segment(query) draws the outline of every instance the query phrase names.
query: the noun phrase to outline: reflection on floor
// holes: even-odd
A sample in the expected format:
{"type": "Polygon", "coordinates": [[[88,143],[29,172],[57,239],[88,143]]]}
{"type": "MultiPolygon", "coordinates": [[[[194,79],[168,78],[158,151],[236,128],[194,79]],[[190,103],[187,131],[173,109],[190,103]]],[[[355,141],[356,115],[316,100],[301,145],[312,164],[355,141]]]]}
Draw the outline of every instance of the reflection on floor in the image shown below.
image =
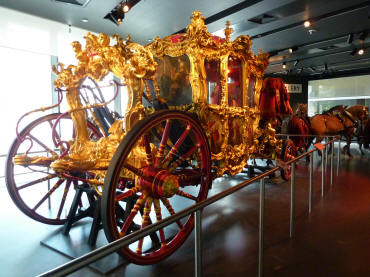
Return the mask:
{"type": "MultiPolygon", "coordinates": [[[[369,260],[370,236],[370,151],[363,157],[354,149],[355,156],[351,159],[342,156],[339,175],[335,171],[333,186],[328,181],[325,187],[325,196],[321,198],[321,171],[319,158],[315,157],[315,176],[313,206],[312,214],[308,214],[308,165],[303,161],[298,164],[296,182],[295,231],[294,238],[289,239],[289,217],[290,183],[282,181],[278,176],[267,181],[266,188],[265,221],[264,276],[370,276],[369,260]]],[[[258,184],[256,183],[210,206],[203,211],[203,276],[257,276],[258,260],[258,209],[259,193],[258,184]]],[[[69,261],[68,258],[40,244],[41,241],[54,236],[63,236],[59,232],[59,227],[43,225],[26,217],[14,206],[4,186],[0,186],[0,195],[1,223],[0,234],[1,248],[0,252],[1,276],[34,276],[69,261]]],[[[161,263],[150,266],[138,266],[126,262],[109,276],[194,276],[194,239],[193,234],[178,251],[161,263]]],[[[232,186],[247,178],[245,173],[229,178],[221,178],[213,181],[212,195],[232,186]]],[[[85,268],[69,276],[104,276],[91,268],[85,268]]],[[[84,243],[75,237],[77,232],[71,232],[69,239],[73,247],[79,247],[79,243],[84,243]]],[[[87,240],[87,234],[80,235],[87,240]]],[[[99,236],[104,238],[102,231],[99,236]]]]}

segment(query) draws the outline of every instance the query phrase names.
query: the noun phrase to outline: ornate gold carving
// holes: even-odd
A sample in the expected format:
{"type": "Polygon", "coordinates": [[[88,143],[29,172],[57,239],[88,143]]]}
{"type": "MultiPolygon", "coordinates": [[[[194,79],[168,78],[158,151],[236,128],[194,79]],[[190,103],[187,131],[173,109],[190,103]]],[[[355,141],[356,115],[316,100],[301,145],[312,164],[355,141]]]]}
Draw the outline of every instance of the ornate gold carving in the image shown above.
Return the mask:
{"type": "MultiPolygon", "coordinates": [[[[227,21],[225,31],[225,39],[214,36],[208,32],[203,17],[199,11],[194,11],[191,17],[191,23],[187,26],[185,34],[178,34],[161,39],[156,37],[153,42],[145,47],[131,41],[129,35],[125,42],[116,34],[112,39],[103,33],[98,36],[88,33],[85,38],[86,42],[85,49],[78,41],[72,44],[78,64],[65,67],[62,63],[52,69],[58,76],[55,86],[66,90],[68,104],[77,135],[71,143],[70,154],[57,160],[34,158],[30,161],[23,157],[18,157],[19,162],[25,164],[44,164],[51,163],[51,167],[58,172],[65,170],[89,170],[97,174],[96,185],[100,185],[110,161],[116,148],[124,136],[122,121],[116,121],[109,130],[110,135],[96,142],[89,140],[86,121],[86,109],[92,108],[82,106],[78,90],[87,76],[98,82],[110,72],[125,82],[129,96],[129,101],[125,117],[125,131],[128,132],[137,121],[155,110],[143,107],[142,97],[145,92],[151,100],[148,86],[144,81],[152,80],[156,94],[160,101],[166,101],[159,96],[159,89],[154,77],[157,65],[153,57],[160,58],[166,55],[173,57],[188,56],[190,63],[189,79],[192,89],[192,104],[170,108],[182,109],[197,115],[206,133],[211,145],[213,165],[218,176],[225,173],[236,174],[246,166],[249,158],[258,157],[271,157],[280,149],[282,143],[276,140],[273,128],[258,129],[259,113],[258,107],[248,107],[247,82],[251,75],[257,77],[253,102],[258,103],[263,76],[268,63],[268,56],[260,51],[256,57],[251,51],[251,41],[249,36],[240,36],[231,41],[233,30],[227,21]],[[228,61],[230,57],[240,59],[242,68],[241,87],[243,94],[242,107],[228,107],[228,61]],[[206,59],[220,61],[221,105],[207,105],[207,79],[204,63],[206,59]]],[[[145,149],[137,143],[128,159],[130,164],[139,168],[142,160],[146,158],[145,149]]],[[[122,172],[123,176],[134,178],[129,170],[122,172]]],[[[172,187],[175,181],[171,179],[167,181],[172,187]]],[[[156,154],[156,149],[153,144],[153,158],[156,154]]]]}
{"type": "Polygon", "coordinates": [[[166,55],[176,57],[187,55],[190,61],[190,79],[193,94],[192,98],[193,104],[189,107],[177,106],[176,108],[181,110],[186,108],[189,112],[197,114],[208,137],[211,147],[213,164],[218,176],[224,173],[235,174],[241,171],[251,157],[271,157],[277,146],[277,141],[272,132],[258,129],[259,111],[257,107],[252,108],[248,107],[247,86],[248,77],[254,75],[256,79],[254,101],[257,106],[264,72],[268,64],[268,56],[260,52],[256,57],[251,51],[251,41],[249,36],[240,36],[233,41],[229,40],[233,31],[228,21],[224,30],[225,39],[218,38],[209,33],[204,23],[204,18],[200,12],[195,11],[191,18],[191,22],[186,29],[186,33],[174,35],[161,39],[157,37],[147,48],[153,53],[154,57],[160,58],[166,55]],[[229,57],[238,58],[242,64],[242,71],[243,107],[228,107],[228,61],[229,57]],[[220,81],[221,85],[221,105],[207,105],[207,94],[206,75],[204,65],[204,59],[220,61],[221,71],[220,81]]]}

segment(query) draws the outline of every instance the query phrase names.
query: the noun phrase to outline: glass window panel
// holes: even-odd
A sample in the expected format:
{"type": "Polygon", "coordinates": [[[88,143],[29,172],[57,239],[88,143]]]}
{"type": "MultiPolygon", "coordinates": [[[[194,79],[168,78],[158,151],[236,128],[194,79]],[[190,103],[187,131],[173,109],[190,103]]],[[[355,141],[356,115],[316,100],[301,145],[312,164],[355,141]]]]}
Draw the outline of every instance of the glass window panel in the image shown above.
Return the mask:
{"type": "Polygon", "coordinates": [[[158,64],[158,68],[155,77],[159,87],[161,97],[165,99],[169,105],[173,105],[190,104],[192,101],[192,90],[191,85],[189,79],[190,67],[190,63],[189,58],[185,55],[178,57],[163,56],[165,57],[155,60],[158,64]]]}
{"type": "MultiPolygon", "coordinates": [[[[147,86],[149,90],[149,98],[150,96],[153,101],[156,97],[155,87],[153,81],[151,80],[145,80],[147,86]]],[[[142,102],[143,102],[144,107],[150,107],[152,105],[145,96],[148,92],[144,90],[142,102]]]]}
{"type": "Polygon", "coordinates": [[[370,94],[370,75],[363,75],[361,76],[347,77],[310,81],[308,83],[308,115],[311,116],[320,113],[337,105],[346,105],[350,106],[358,104],[369,106],[370,94]]]}
{"type": "Polygon", "coordinates": [[[207,87],[208,91],[207,98],[207,103],[209,104],[213,104],[220,105],[221,103],[221,88],[220,77],[221,79],[220,70],[220,61],[216,60],[205,59],[205,67],[207,87]]]}
{"type": "Polygon", "coordinates": [[[254,97],[256,82],[256,78],[252,73],[249,78],[248,89],[248,106],[252,108],[253,107],[255,106],[254,97]]]}
{"type": "Polygon", "coordinates": [[[242,91],[241,87],[242,81],[242,73],[241,60],[236,58],[230,57],[228,61],[228,105],[232,107],[241,107],[242,105],[242,91]]]}

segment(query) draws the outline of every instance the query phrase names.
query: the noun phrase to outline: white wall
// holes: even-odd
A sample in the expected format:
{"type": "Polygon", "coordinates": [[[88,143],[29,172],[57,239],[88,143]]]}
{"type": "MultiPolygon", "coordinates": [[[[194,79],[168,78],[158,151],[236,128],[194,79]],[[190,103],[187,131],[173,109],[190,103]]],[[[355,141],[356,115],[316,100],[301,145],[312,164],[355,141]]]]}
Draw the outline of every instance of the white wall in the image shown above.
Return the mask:
{"type": "Polygon", "coordinates": [[[66,64],[72,63],[74,55],[70,43],[76,40],[83,42],[83,37],[88,31],[71,26],[71,28],[67,25],[12,10],[0,7],[0,47],[4,47],[29,51],[42,54],[58,56],[60,61],[66,64]]]}
{"type": "MultiPolygon", "coordinates": [[[[83,42],[83,37],[88,31],[72,27],[70,29],[67,25],[48,20],[0,7],[0,121],[0,125],[2,136],[0,146],[0,155],[7,153],[11,143],[15,138],[15,129],[16,123],[20,116],[26,112],[32,110],[45,106],[51,105],[52,101],[51,74],[51,55],[58,56],[60,62],[67,64],[76,63],[73,50],[70,43],[75,40],[83,42]]],[[[44,115],[45,113],[39,113],[34,116],[29,117],[24,123],[29,122],[30,119],[44,115]]],[[[0,158],[0,168],[2,168],[4,158],[0,158]]],[[[1,171],[0,176],[2,176],[4,171],[1,171]]]]}

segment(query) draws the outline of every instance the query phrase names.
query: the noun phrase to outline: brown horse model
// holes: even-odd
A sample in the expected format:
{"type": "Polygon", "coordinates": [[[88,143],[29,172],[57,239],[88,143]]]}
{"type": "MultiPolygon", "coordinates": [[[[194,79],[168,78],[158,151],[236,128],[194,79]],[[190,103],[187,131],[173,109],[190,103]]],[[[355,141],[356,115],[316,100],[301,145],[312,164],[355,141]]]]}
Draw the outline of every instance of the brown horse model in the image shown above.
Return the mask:
{"type": "Polygon", "coordinates": [[[298,116],[304,117],[308,119],[311,134],[317,135],[317,141],[320,142],[324,136],[340,135],[346,137],[346,145],[343,150],[346,153],[351,156],[350,150],[350,146],[351,140],[354,135],[354,131],[358,124],[360,123],[367,117],[368,113],[367,107],[361,105],[357,105],[346,108],[342,105],[336,106],[327,111],[322,114],[317,114],[310,118],[307,117],[307,104],[301,104],[298,108],[298,116]]]}

